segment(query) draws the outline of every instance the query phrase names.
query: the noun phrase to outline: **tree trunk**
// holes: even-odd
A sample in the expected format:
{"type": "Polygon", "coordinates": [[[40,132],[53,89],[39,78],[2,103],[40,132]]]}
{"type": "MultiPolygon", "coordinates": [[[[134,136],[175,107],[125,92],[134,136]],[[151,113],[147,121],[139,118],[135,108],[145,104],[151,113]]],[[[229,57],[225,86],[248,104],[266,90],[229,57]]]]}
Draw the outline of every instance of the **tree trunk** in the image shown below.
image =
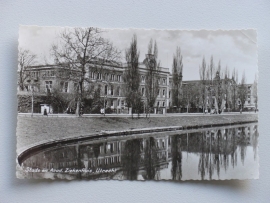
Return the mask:
{"type": "Polygon", "coordinates": [[[76,113],[75,111],[76,115],[76,116],[80,116],[80,101],[78,99],[76,106],[76,113]]]}

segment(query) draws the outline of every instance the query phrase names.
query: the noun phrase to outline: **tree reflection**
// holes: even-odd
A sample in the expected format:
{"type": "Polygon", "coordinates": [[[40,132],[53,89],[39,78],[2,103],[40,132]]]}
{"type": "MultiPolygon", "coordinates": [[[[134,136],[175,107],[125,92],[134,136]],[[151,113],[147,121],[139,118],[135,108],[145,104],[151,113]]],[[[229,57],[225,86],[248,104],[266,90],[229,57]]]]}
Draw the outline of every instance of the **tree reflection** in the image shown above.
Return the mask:
{"type": "Polygon", "coordinates": [[[254,155],[254,160],[256,160],[258,147],[258,140],[259,134],[258,132],[257,125],[255,125],[251,127],[252,133],[252,144],[254,155]]]}
{"type": "Polygon", "coordinates": [[[138,173],[140,165],[141,155],[141,153],[142,139],[135,139],[131,140],[127,140],[124,145],[124,150],[122,156],[122,161],[123,173],[126,178],[130,180],[136,180],[137,178],[138,173]]]}
{"type": "MultiPolygon", "coordinates": [[[[233,149],[236,149],[237,147],[237,129],[233,128],[234,129],[230,129],[231,134],[232,138],[231,137],[232,141],[232,145],[233,149]]],[[[233,169],[236,165],[237,167],[237,152],[236,150],[232,150],[231,155],[231,164],[233,167],[233,169]]]]}
{"type": "Polygon", "coordinates": [[[249,138],[246,133],[245,130],[247,128],[243,127],[241,127],[239,128],[240,134],[238,142],[240,149],[240,155],[242,164],[244,165],[245,157],[246,155],[247,145],[249,142],[249,138]]]}
{"type": "Polygon", "coordinates": [[[175,135],[171,137],[172,141],[171,151],[172,161],[172,169],[171,167],[172,180],[181,180],[182,176],[182,151],[181,144],[182,140],[181,139],[181,135],[175,135]]]}
{"type": "Polygon", "coordinates": [[[205,143],[204,145],[206,133],[204,132],[202,133],[201,133],[199,145],[198,147],[200,152],[200,156],[198,168],[198,171],[200,175],[202,180],[204,180],[205,174],[205,152],[204,154],[205,150],[205,143]]]}
{"type": "MultiPolygon", "coordinates": [[[[230,171],[237,166],[237,160],[240,155],[243,166],[246,158],[253,158],[247,156],[247,150],[253,150],[255,160],[257,156],[258,134],[257,125],[248,125],[243,127],[216,128],[184,134],[178,134],[170,136],[166,135],[164,136],[150,137],[146,136],[140,139],[133,139],[124,137],[121,139],[107,141],[80,143],[75,143],[65,146],[59,146],[47,149],[42,152],[34,154],[23,161],[22,167],[27,167],[52,170],[50,169],[89,169],[93,171],[97,169],[116,169],[118,174],[126,179],[135,180],[139,178],[160,180],[160,171],[170,166],[169,171],[172,180],[183,180],[183,167],[185,163],[192,162],[197,159],[198,173],[202,180],[206,179],[221,178],[224,172],[230,171]],[[193,155],[191,156],[183,156],[183,151],[193,155]],[[197,157],[194,159],[188,160],[190,157],[197,157]]],[[[108,179],[114,177],[115,173],[103,173],[79,172],[67,174],[80,179],[82,178],[97,179],[105,178],[108,179]]]]}
{"type": "Polygon", "coordinates": [[[146,144],[144,152],[144,165],[146,173],[145,175],[145,179],[153,179],[158,175],[157,173],[159,170],[158,159],[157,152],[157,148],[155,144],[155,141],[153,137],[148,137],[150,138],[146,139],[146,144]]]}

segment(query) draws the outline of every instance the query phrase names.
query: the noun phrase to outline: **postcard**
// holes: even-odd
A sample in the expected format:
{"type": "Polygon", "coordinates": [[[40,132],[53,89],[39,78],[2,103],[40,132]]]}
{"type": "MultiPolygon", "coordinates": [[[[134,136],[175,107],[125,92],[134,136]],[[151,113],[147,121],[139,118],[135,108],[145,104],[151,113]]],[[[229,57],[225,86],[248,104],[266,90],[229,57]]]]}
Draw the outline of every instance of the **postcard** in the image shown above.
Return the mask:
{"type": "Polygon", "coordinates": [[[259,179],[258,136],[258,96],[257,33],[255,29],[223,30],[172,30],[140,29],[110,29],[91,27],[54,27],[20,26],[19,34],[17,84],[18,113],[17,120],[17,178],[54,179],[63,179],[72,180],[76,179],[95,180],[103,179],[126,180],[171,180],[175,181],[194,180],[202,180],[259,179]]]}

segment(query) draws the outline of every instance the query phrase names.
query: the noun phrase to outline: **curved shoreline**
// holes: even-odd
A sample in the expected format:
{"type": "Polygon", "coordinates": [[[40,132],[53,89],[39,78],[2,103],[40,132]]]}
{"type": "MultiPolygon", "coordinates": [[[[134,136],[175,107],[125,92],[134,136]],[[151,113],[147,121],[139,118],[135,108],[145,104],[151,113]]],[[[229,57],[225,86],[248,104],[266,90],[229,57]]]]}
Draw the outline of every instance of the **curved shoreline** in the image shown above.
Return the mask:
{"type": "Polygon", "coordinates": [[[53,147],[55,147],[76,142],[81,142],[87,140],[92,140],[100,138],[104,138],[114,136],[121,136],[137,134],[142,134],[158,132],[173,131],[183,130],[202,129],[216,127],[229,126],[245,124],[253,123],[257,123],[259,121],[257,120],[253,120],[251,121],[243,121],[231,122],[221,123],[211,124],[195,125],[177,126],[146,128],[138,129],[134,129],[122,131],[105,132],[94,134],[93,134],[82,136],[67,138],[63,138],[45,142],[31,146],[23,150],[18,155],[16,160],[19,165],[27,158],[33,154],[45,149],[53,147]]]}

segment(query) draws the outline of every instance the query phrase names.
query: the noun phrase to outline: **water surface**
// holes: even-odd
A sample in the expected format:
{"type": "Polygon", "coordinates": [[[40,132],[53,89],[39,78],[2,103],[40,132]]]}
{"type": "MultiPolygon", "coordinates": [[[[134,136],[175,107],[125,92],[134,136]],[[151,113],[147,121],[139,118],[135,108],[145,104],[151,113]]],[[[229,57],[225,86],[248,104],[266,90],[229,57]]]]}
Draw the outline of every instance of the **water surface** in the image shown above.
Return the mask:
{"type": "Polygon", "coordinates": [[[259,171],[258,154],[258,136],[257,123],[243,125],[223,127],[193,131],[182,131],[168,132],[105,138],[76,143],[45,149],[25,159],[22,164],[20,175],[26,177],[44,178],[87,179],[154,180],[186,180],[193,179],[200,180],[223,179],[237,179],[258,178],[259,171]]]}

